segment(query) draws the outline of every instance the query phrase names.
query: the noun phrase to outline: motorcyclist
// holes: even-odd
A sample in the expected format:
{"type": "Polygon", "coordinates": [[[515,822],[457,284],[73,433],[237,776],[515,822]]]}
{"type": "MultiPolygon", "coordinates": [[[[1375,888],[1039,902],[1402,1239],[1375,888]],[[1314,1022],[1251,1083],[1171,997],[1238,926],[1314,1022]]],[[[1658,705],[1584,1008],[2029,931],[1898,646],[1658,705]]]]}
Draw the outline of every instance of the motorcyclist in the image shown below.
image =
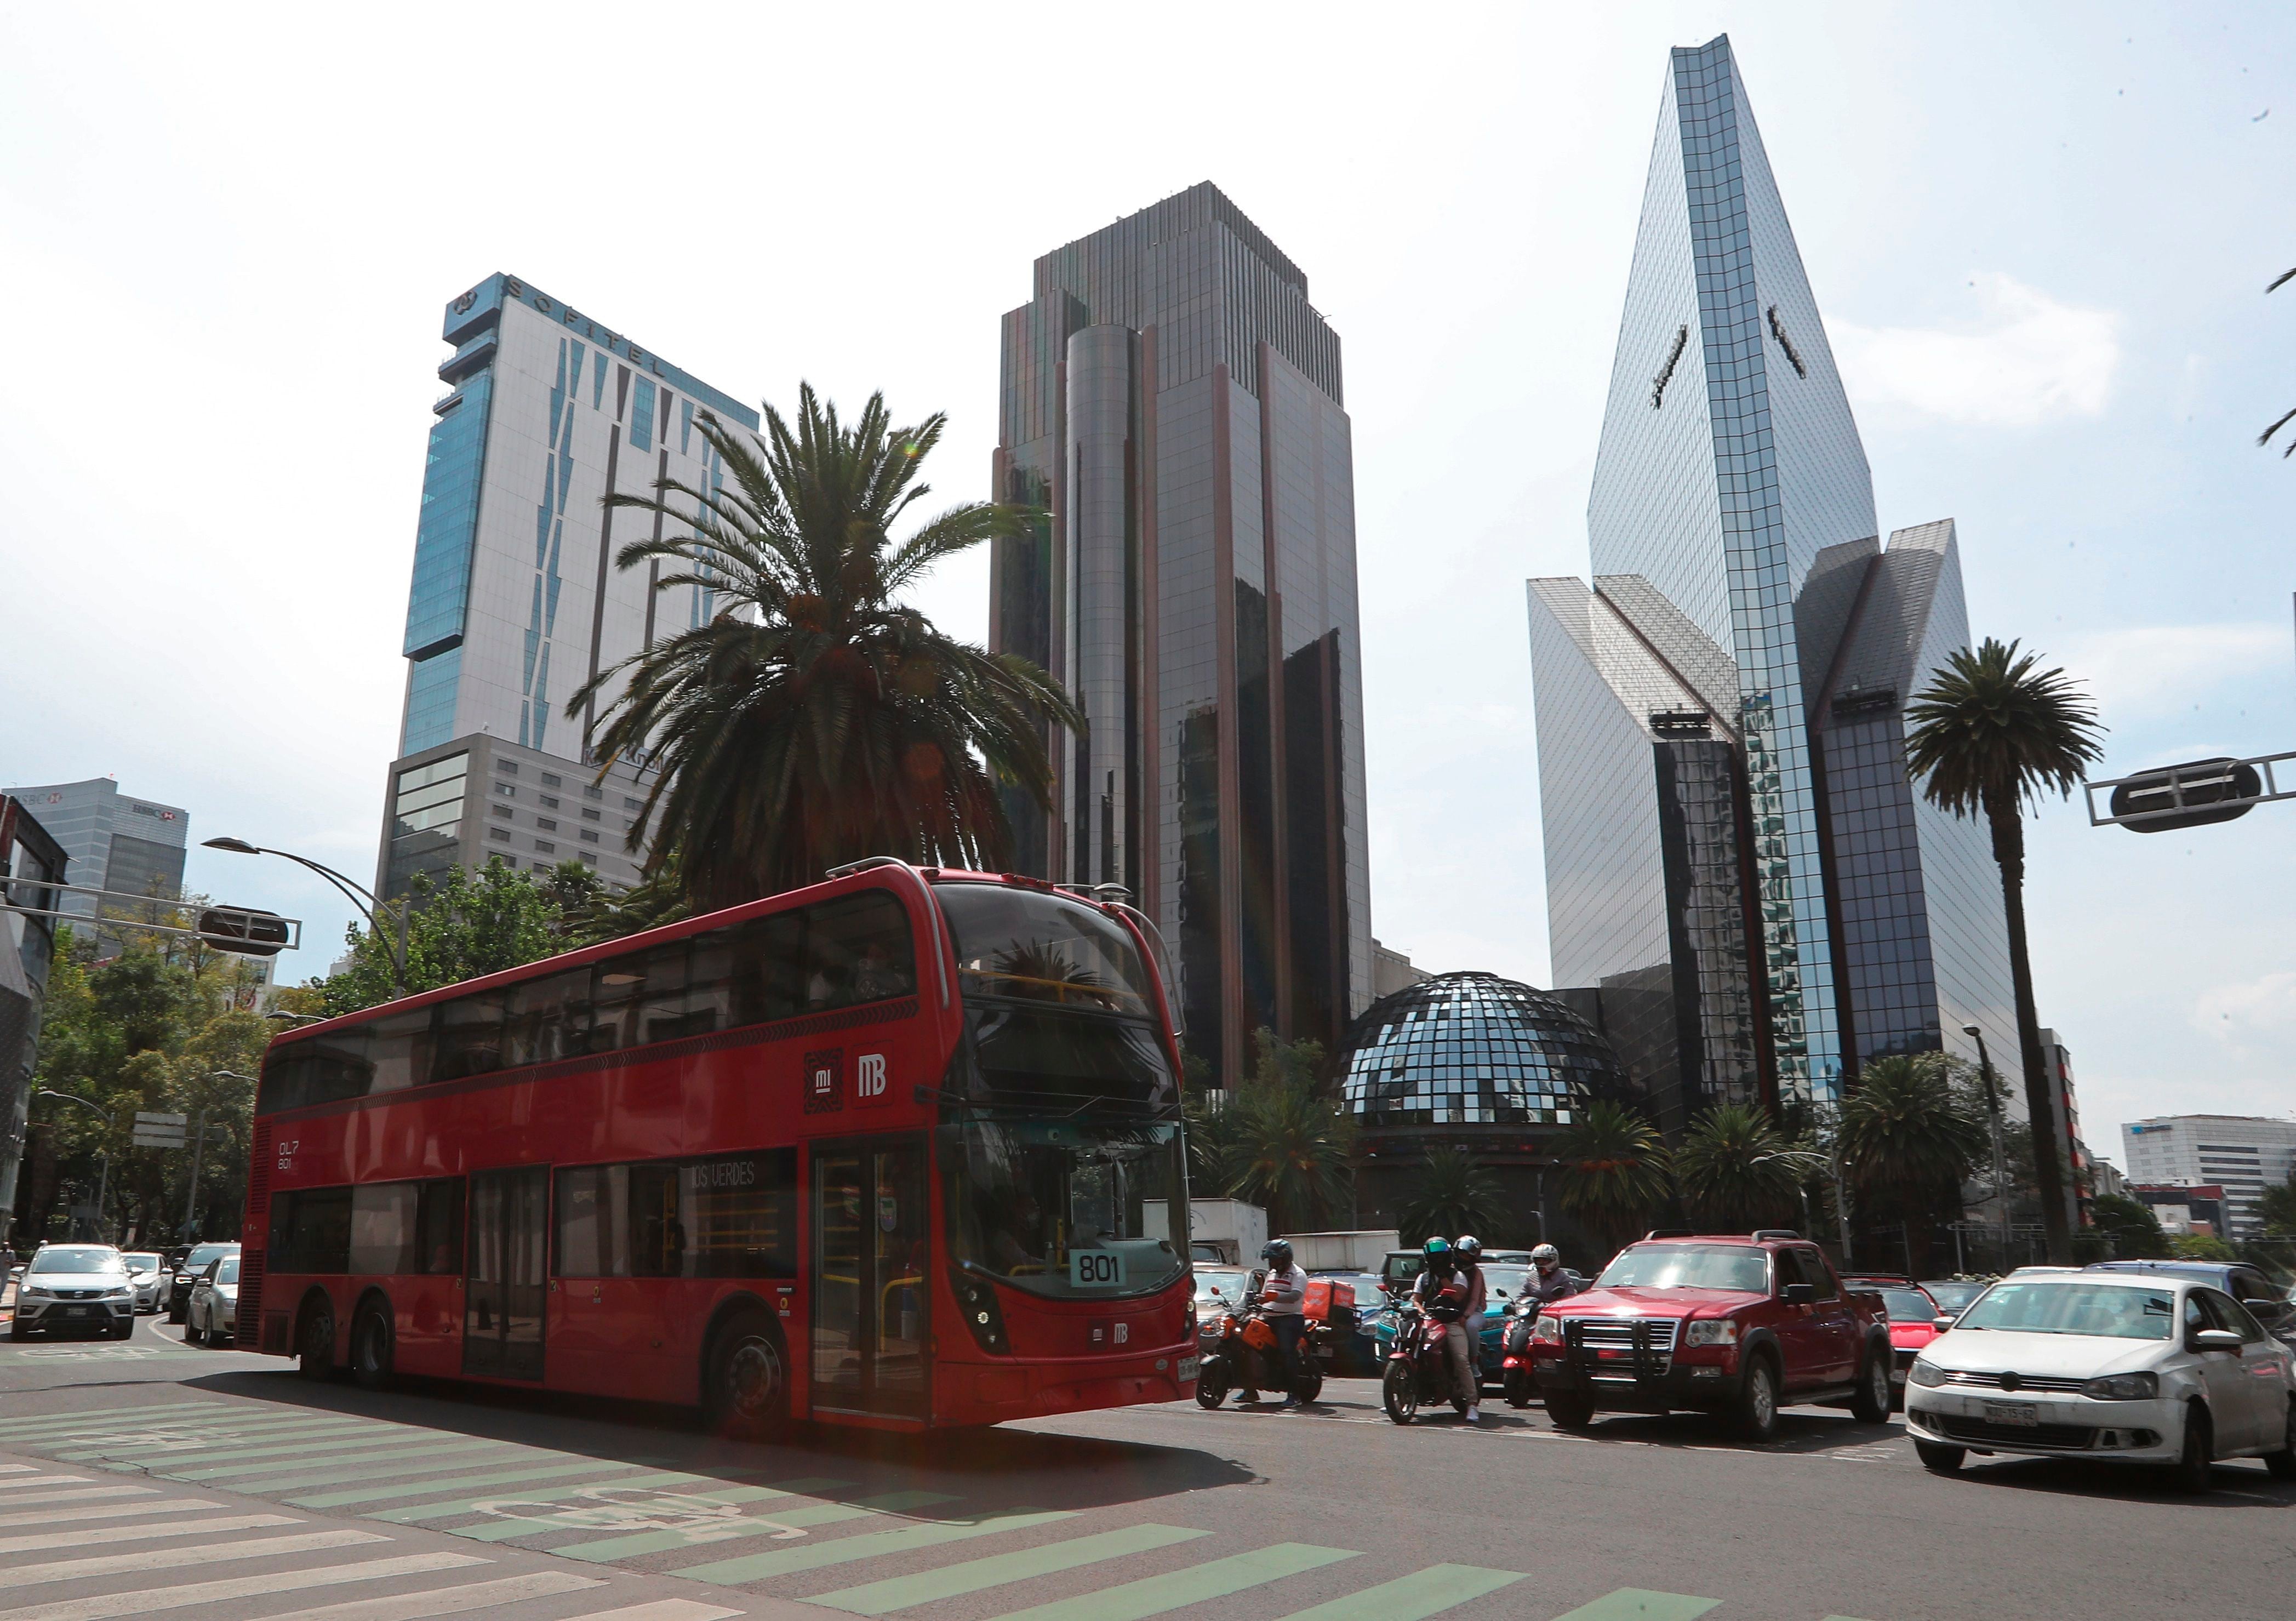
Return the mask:
{"type": "Polygon", "coordinates": [[[1286,1396],[1281,1406],[1292,1409],[1299,1404],[1297,1391],[1305,1373],[1301,1347],[1305,1326],[1304,1300],[1308,1277],[1294,1263],[1292,1248],[1285,1239],[1270,1239],[1260,1253],[1267,1268],[1259,1298],[1260,1313],[1274,1331],[1288,1377],[1286,1396]]]}
{"type": "Polygon", "coordinates": [[[1463,1271],[1448,1240],[1437,1237],[1427,1240],[1423,1250],[1423,1268],[1413,1288],[1413,1297],[1432,1319],[1448,1325],[1444,1339],[1446,1359],[1456,1388],[1466,1394],[1471,1420],[1479,1420],[1479,1384],[1473,1366],[1474,1359],[1463,1319],[1471,1301],[1480,1306],[1480,1279],[1478,1268],[1463,1271]]]}
{"type": "Polygon", "coordinates": [[[1468,1370],[1465,1383],[1469,1406],[1467,1416],[1470,1422],[1480,1422],[1480,1352],[1487,1300],[1486,1281],[1480,1270],[1481,1245],[1476,1236],[1463,1235],[1452,1245],[1452,1253],[1457,1260],[1461,1276],[1468,1281],[1468,1292],[1460,1324],[1468,1370]]]}
{"type": "Polygon", "coordinates": [[[1531,1251],[1534,1273],[1521,1293],[1533,1306],[1566,1298],[1577,1291],[1568,1273],[1561,1265],[1559,1253],[1554,1245],[1542,1242],[1531,1251]]]}

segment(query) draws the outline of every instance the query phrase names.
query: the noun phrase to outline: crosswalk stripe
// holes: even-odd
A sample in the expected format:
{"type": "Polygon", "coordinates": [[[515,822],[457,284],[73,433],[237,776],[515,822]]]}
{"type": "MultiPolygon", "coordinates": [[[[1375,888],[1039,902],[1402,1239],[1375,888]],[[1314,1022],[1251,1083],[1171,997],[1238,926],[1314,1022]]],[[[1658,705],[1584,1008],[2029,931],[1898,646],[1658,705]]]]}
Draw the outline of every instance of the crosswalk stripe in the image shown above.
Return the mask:
{"type": "Polygon", "coordinates": [[[70,1600],[0,1610],[0,1621],[97,1621],[272,1593],[465,1567],[488,1562],[479,1556],[453,1553],[424,1553],[364,1562],[70,1600]]]}
{"type": "MultiPolygon", "coordinates": [[[[367,1486],[285,1500],[296,1507],[324,1509],[447,1492],[457,1492],[627,1468],[626,1461],[597,1460],[537,1467],[489,1474],[456,1476],[432,1481],[381,1486],[367,1486]]],[[[267,1483],[269,1489],[276,1489],[284,1483],[267,1483]]],[[[468,1462],[439,1467],[467,1468],[468,1462]]]]}
{"type": "Polygon", "coordinates": [[[881,1616],[931,1601],[1165,1547],[1210,1535],[1210,1531],[1150,1523],[1069,1539],[960,1563],[912,1576],[893,1577],[805,1598],[804,1602],[865,1616],[881,1616]]]}
{"type": "MultiPolygon", "coordinates": [[[[314,1468],[321,1460],[298,1459],[291,1467],[270,1466],[247,1472],[274,1477],[244,1488],[268,1493],[365,1483],[426,1473],[437,1474],[471,1468],[483,1461],[468,1454],[496,1452],[504,1455],[490,1461],[512,1462],[523,1450],[498,1442],[471,1441],[387,1453],[372,1461],[352,1463],[332,1462],[324,1468],[314,1468]],[[414,1457],[446,1461],[407,1461],[414,1457]]],[[[152,1472],[168,1478],[191,1478],[189,1475],[175,1476],[155,1470],[152,1472]]]]}
{"type": "MultiPolygon", "coordinates": [[[[519,1502],[557,1501],[606,1488],[623,1490],[702,1483],[721,1484],[712,1478],[676,1471],[664,1471],[576,1486],[545,1488],[519,1494],[519,1502]]],[[[496,1497],[480,1495],[381,1511],[372,1517],[390,1523],[404,1524],[475,1513],[480,1504],[496,1501],[496,1497]]]]}
{"type": "Polygon", "coordinates": [[[456,1614],[522,1600],[572,1592],[604,1584],[603,1579],[568,1572],[541,1571],[480,1583],[397,1596],[359,1600],[299,1610],[271,1617],[268,1621],[415,1621],[419,1618],[456,1614]]]}
{"type": "Polygon", "coordinates": [[[21,1473],[29,1472],[35,1466],[21,1464],[0,1465],[0,1474],[21,1473]]]}
{"type": "Polygon", "coordinates": [[[182,1499],[146,1502],[86,1505],[31,1512],[0,1514],[0,1527],[29,1526],[71,1520],[174,1512],[220,1508],[225,1505],[200,1500],[182,1499]]]}
{"type": "Polygon", "coordinates": [[[1717,1607],[1722,1601],[1645,1590],[1620,1589],[1556,1617],[1554,1621],[1689,1621],[1717,1607]]]}
{"type": "MultiPolygon", "coordinates": [[[[852,1483],[837,1480],[808,1478],[767,1486],[750,1487],[729,1486],[709,1493],[660,1493],[658,1501],[673,1510],[689,1502],[734,1508],[743,1503],[799,1498],[800,1494],[838,1488],[852,1483]]],[[[488,1543],[519,1537],[573,1531],[596,1534],[612,1532],[612,1527],[586,1526],[535,1516],[509,1515],[495,1525],[458,1528],[457,1534],[488,1543]]],[[[693,1546],[688,1537],[674,1532],[667,1547],[693,1546]]],[[[514,1494],[495,1501],[513,1504],[528,1501],[514,1494]]],[[[868,1510],[852,1510],[834,1518],[863,1517],[868,1510]]],[[[600,1488],[614,1486],[614,1482],[601,1482],[600,1488]]],[[[727,1524],[740,1523],[728,1515],[727,1524]]]]}
{"type": "Polygon", "coordinates": [[[845,1503],[822,1503],[709,1525],[698,1535],[679,1531],[658,1531],[552,1547],[553,1555],[591,1562],[606,1562],[654,1553],[711,1545],[793,1529],[806,1529],[857,1519],[899,1513],[956,1501],[951,1494],[925,1492],[900,1492],[845,1503]]]}
{"type": "Polygon", "coordinates": [[[226,1431],[211,1442],[194,1434],[171,1442],[115,1447],[85,1447],[58,1453],[59,1461],[70,1462],[87,1461],[127,1461],[160,1453],[193,1453],[204,1459],[221,1460],[272,1455],[289,1451],[311,1451],[337,1447],[371,1429],[364,1423],[333,1423],[320,1425],[266,1425],[260,1429],[226,1431]],[[258,1441],[257,1446],[218,1445],[217,1442],[258,1441]]]}
{"type": "Polygon", "coordinates": [[[1286,1543],[1011,1613],[997,1621],[1136,1621],[1197,1603],[1225,1597],[1287,1576],[1358,1556],[1354,1551],[1286,1543]]]}
{"type": "Polygon", "coordinates": [[[677,1568],[669,1574],[718,1584],[734,1584],[788,1574],[1073,1519],[1076,1511],[1018,1509],[972,1521],[934,1521],[890,1531],[844,1537],[824,1543],[677,1568]]]}
{"type": "Polygon", "coordinates": [[[390,1541],[382,1533],[344,1529],[200,1545],[165,1551],[146,1551],[59,1560],[12,1568],[4,1574],[8,1588],[54,1581],[102,1577],[135,1570],[170,1568],[390,1541]]]}
{"type": "Polygon", "coordinates": [[[10,1508],[62,1502],[155,1494],[158,1487],[120,1485],[95,1486],[78,1486],[68,1489],[33,1493],[4,1499],[10,1508]]]}
{"type": "Polygon", "coordinates": [[[131,1412],[110,1422],[84,1423],[49,1436],[42,1445],[71,1445],[86,1437],[143,1445],[144,1437],[155,1437],[145,1449],[158,1450],[212,1436],[231,1437],[275,1436],[299,1430],[353,1428],[364,1421],[350,1415],[300,1410],[276,1412],[250,1409],[152,1423],[138,1422],[131,1412]]]}
{"type": "Polygon", "coordinates": [[[194,1402],[100,1408],[29,1415],[16,1419],[0,1420],[0,1435],[15,1434],[29,1429],[93,1418],[109,1418],[128,1413],[148,1415],[201,1411],[226,1411],[229,1404],[209,1400],[194,1402]]]}
{"type": "Polygon", "coordinates": [[[224,1516],[191,1521],[173,1521],[152,1525],[118,1526],[0,1538],[0,1554],[53,1551],[64,1548],[219,1533],[303,1523],[298,1517],[267,1513],[224,1516]]]}
{"type": "Polygon", "coordinates": [[[1282,1621],[1419,1621],[1522,1579],[1522,1574],[1461,1565],[1439,1564],[1396,1580],[1321,1603],[1283,1617],[1282,1621]]]}
{"type": "MultiPolygon", "coordinates": [[[[285,1472],[302,1468],[315,1461],[307,1456],[297,1455],[254,1462],[242,1462],[170,1471],[169,1478],[186,1480],[235,1479],[250,1476],[285,1472]]],[[[357,1455],[379,1466],[404,1458],[429,1456],[465,1444],[439,1442],[434,1437],[427,1441],[418,1436],[401,1441],[360,1443],[357,1455]]],[[[274,1452],[303,1454],[316,1449],[308,1446],[274,1448],[274,1452]]],[[[337,1441],[331,1445],[340,1449],[344,1443],[337,1441]]]]}
{"type": "MultiPolygon", "coordinates": [[[[89,1477],[78,1475],[44,1476],[27,1472],[21,1478],[0,1480],[0,1491],[37,1486],[45,1486],[85,1482],[89,1477]]],[[[12,1466],[29,1471],[32,1466],[12,1466]]]]}
{"type": "MultiPolygon", "coordinates": [[[[685,1599],[668,1599],[567,1617],[565,1621],[722,1621],[739,1617],[743,1613],[685,1599]]],[[[276,1617],[273,1621],[293,1621],[292,1617],[276,1617]]]]}

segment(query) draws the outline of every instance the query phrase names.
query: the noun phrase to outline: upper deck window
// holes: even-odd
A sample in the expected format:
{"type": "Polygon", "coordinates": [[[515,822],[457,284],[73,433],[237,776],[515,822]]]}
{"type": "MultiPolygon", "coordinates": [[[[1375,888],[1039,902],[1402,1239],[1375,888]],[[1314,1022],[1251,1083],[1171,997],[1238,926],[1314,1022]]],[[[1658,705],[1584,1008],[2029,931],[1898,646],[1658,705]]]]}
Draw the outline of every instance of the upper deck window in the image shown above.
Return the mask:
{"type": "Polygon", "coordinates": [[[1146,1016],[1154,1007],[1150,984],[1133,938],[1120,923],[1100,910],[1054,894],[995,884],[958,882],[936,885],[936,893],[953,931],[964,995],[1050,1003],[1083,1010],[1146,1016]]]}

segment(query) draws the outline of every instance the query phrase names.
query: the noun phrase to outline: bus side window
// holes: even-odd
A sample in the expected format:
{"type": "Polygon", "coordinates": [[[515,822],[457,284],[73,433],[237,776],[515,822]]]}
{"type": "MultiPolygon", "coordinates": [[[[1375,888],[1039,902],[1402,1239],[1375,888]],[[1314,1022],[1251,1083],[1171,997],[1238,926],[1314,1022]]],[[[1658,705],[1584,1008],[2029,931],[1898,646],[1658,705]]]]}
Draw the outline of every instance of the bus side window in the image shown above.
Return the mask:
{"type": "Polygon", "coordinates": [[[419,1271],[415,1256],[419,1184],[411,1182],[359,1184],[351,1191],[348,1271],[356,1275],[396,1275],[419,1271]]]}
{"type": "Polygon", "coordinates": [[[732,1157],[686,1161],[679,1168],[681,1225],[691,1236],[686,1275],[707,1277],[792,1277],[796,1276],[796,1150],[782,1149],[732,1157]]]}
{"type": "Polygon", "coordinates": [[[907,916],[898,901],[884,890],[872,890],[805,908],[805,1002],[808,1011],[843,1006],[913,994],[914,987],[914,954],[907,916]]]}
{"type": "Polygon", "coordinates": [[[461,1275],[463,1270],[463,1182],[459,1178],[439,1178],[420,1182],[414,1271],[430,1275],[461,1275]]]}
{"type": "Polygon", "coordinates": [[[504,995],[505,1013],[503,1041],[505,1067],[515,1067],[550,1062],[581,1052],[588,1025],[588,970],[583,970],[522,982],[508,988],[504,995]]]}
{"type": "Polygon", "coordinates": [[[384,1016],[369,1026],[370,1044],[368,1057],[372,1066],[371,1091],[377,1093],[395,1092],[428,1081],[431,1075],[431,1008],[426,1007],[384,1016]]]}
{"type": "Polygon", "coordinates": [[[272,1209],[269,1270],[280,1273],[340,1274],[349,1271],[352,1192],[349,1187],[292,1191],[275,1198],[272,1209]]]}
{"type": "Polygon", "coordinates": [[[638,1027],[638,1011],[644,989],[646,964],[644,958],[636,953],[595,963],[590,974],[590,1026],[585,1051],[594,1053],[610,1052],[639,1044],[642,1038],[638,1027]]]}
{"type": "Polygon", "coordinates": [[[627,1238],[630,1229],[628,1216],[629,1167],[626,1166],[578,1167],[557,1174],[556,1275],[570,1278],[619,1277],[630,1275],[627,1238]]]}
{"type": "Polygon", "coordinates": [[[735,1020],[730,1016],[738,955],[734,930],[721,929],[694,937],[688,942],[687,980],[682,1016],[685,1035],[699,1035],[732,1027],[735,1020]]]}
{"type": "Polygon", "coordinates": [[[491,1073],[504,1067],[504,997],[499,992],[462,996],[436,1005],[433,1040],[433,1066],[429,1079],[445,1081],[491,1073]]]}
{"type": "Polygon", "coordinates": [[[759,918],[726,931],[730,1001],[729,1022],[736,1027],[791,1018],[803,1011],[803,976],[800,947],[803,932],[802,913],[792,911],[759,918]]]}
{"type": "Polygon", "coordinates": [[[695,942],[679,941],[656,947],[644,955],[645,978],[640,1014],[643,1041],[648,1044],[711,1033],[718,1028],[718,1004],[709,984],[694,982],[716,970],[722,975],[722,964],[695,942]]]}
{"type": "Polygon", "coordinates": [[[367,1060],[370,1030],[363,1025],[284,1046],[265,1064],[260,1086],[260,1110],[266,1112],[365,1095],[371,1086],[372,1070],[367,1060]]]}
{"type": "Polygon", "coordinates": [[[628,1237],[632,1271],[636,1276],[685,1276],[688,1234],[681,1217],[676,1164],[656,1162],[627,1167],[630,1186],[628,1237]]]}

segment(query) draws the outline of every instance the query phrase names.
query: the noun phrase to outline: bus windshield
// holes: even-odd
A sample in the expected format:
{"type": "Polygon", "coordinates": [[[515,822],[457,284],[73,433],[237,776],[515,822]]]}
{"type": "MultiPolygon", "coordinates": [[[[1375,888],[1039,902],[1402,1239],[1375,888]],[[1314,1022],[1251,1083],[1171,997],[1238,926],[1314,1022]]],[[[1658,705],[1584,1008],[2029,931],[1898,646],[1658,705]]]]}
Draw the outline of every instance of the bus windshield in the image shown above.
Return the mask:
{"type": "Polygon", "coordinates": [[[1178,1183],[1181,1133],[1178,1122],[1083,1113],[1060,1118],[957,1106],[939,1130],[950,1254],[962,1265],[986,1272],[1029,1292],[1057,1298],[1104,1298],[1148,1293],[1169,1286],[1188,1266],[1184,1246],[1175,1246],[1168,1232],[1149,1232],[1143,1220],[1143,1199],[1168,1200],[1178,1183]]]}
{"type": "Polygon", "coordinates": [[[968,1001],[982,995],[1050,1003],[1085,1010],[1145,1016],[1156,1011],[1150,984],[1133,937],[1119,921],[1101,911],[1057,895],[996,884],[950,882],[934,888],[954,936],[964,995],[968,1001]]]}

